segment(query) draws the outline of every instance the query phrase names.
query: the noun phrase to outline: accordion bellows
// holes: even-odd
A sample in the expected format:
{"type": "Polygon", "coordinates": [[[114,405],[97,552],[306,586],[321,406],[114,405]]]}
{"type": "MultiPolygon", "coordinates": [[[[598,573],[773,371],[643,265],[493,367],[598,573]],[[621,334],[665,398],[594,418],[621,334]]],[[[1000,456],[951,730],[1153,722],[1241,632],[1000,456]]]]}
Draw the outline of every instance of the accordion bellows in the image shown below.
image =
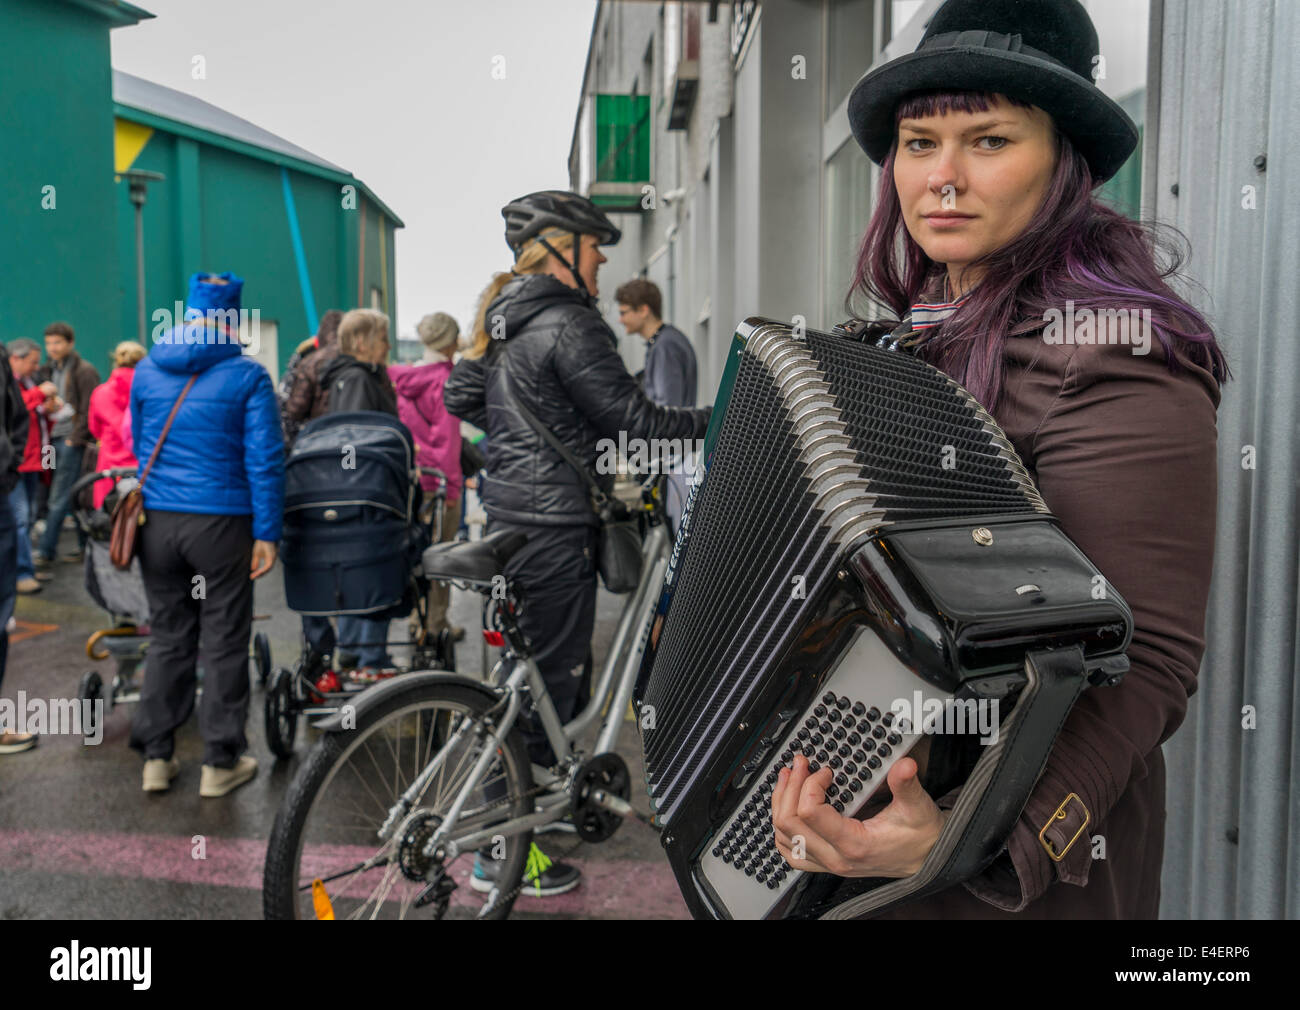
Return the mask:
{"type": "MultiPolygon", "coordinates": [[[[805,740],[825,726],[825,741],[810,752],[828,761],[862,767],[840,796],[849,813],[866,805],[891,765],[920,739],[921,726],[894,726],[887,705],[913,686],[930,698],[1024,696],[1035,675],[1025,657],[1037,647],[1078,661],[1064,693],[1078,694],[1088,676],[1118,676],[1132,626],[1118,594],[1095,600],[1096,571],[1057,528],[1029,475],[997,424],[963,388],[924,362],[836,334],[794,331],[785,324],[750,318],[737,331],[705,446],[705,474],[688,499],[638,686],[647,785],[674,869],[695,914],[740,917],[829,913],[846,898],[839,878],[791,873],[775,854],[763,798],[802,726],[805,740]],[[843,743],[847,735],[867,737],[873,752],[843,743]],[[813,712],[839,706],[844,722],[813,712]]],[[[932,748],[927,787],[938,788],[970,774],[980,758],[967,737],[932,748]]]]}

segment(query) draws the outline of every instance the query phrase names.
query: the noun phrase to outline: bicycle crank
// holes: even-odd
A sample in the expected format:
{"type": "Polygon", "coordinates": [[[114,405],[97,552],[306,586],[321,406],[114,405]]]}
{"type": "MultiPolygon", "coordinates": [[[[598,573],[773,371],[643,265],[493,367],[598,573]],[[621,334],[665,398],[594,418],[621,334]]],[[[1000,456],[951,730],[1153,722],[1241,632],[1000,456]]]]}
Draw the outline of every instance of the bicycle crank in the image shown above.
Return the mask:
{"type": "Polygon", "coordinates": [[[630,777],[626,764],[618,754],[611,752],[597,755],[582,764],[574,773],[570,786],[571,815],[578,834],[586,842],[601,842],[608,839],[618,830],[624,816],[635,816],[635,812],[627,802],[630,792],[630,777]]]}

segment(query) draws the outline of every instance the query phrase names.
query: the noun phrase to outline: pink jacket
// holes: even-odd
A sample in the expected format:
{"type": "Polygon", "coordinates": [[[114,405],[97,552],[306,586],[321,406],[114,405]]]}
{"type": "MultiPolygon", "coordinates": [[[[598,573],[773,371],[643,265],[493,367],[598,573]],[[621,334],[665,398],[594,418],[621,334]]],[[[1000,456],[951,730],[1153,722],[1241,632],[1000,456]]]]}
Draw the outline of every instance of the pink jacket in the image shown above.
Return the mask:
{"type": "MultiPolygon", "coordinates": [[[[397,392],[400,419],[410,430],[417,445],[417,461],[419,465],[437,468],[445,473],[448,479],[447,501],[459,501],[463,484],[460,462],[461,437],[459,420],[447,412],[443,399],[443,388],[453,366],[449,360],[411,365],[388,364],[387,370],[397,392]]],[[[421,486],[426,490],[436,490],[437,480],[430,476],[421,476],[421,486]]]]}
{"type": "MultiPolygon", "coordinates": [[[[124,426],[134,369],[119,366],[113,370],[107,380],[92,391],[89,402],[87,421],[91,436],[100,443],[96,467],[101,470],[113,467],[130,467],[139,465],[132,451],[130,428],[124,426]]],[[[106,479],[95,482],[93,498],[94,507],[99,508],[115,482],[106,479]]]]}

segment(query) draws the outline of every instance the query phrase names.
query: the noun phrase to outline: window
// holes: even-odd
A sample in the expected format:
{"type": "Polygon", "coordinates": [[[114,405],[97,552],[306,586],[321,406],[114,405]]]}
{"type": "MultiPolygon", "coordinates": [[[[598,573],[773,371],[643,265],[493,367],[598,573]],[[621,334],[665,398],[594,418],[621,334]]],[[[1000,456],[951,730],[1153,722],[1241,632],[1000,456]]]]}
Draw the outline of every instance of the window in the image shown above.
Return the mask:
{"type": "Polygon", "coordinates": [[[847,318],[844,301],[852,281],[859,245],[872,211],[872,166],[861,148],[850,137],[826,164],[825,213],[823,232],[826,238],[823,303],[823,325],[828,327],[847,318]]]}
{"type": "Polygon", "coordinates": [[[890,15],[890,34],[891,38],[898,35],[922,6],[923,0],[892,0],[890,15]]]}
{"type": "Polygon", "coordinates": [[[872,63],[876,50],[873,34],[875,0],[832,0],[829,10],[827,41],[828,71],[826,116],[830,115],[845,99],[857,81],[872,63]]]}
{"type": "Polygon", "coordinates": [[[654,48],[652,39],[644,54],[640,73],[636,84],[632,93],[649,95],[653,93],[653,58],[654,48]]]}
{"type": "Polygon", "coordinates": [[[642,187],[651,181],[650,167],[651,161],[650,96],[640,95],[598,94],[595,98],[594,179],[588,190],[589,197],[598,204],[614,210],[637,211],[641,209],[642,187]]]}
{"type": "Polygon", "coordinates": [[[1140,216],[1142,140],[1145,132],[1146,85],[1147,79],[1148,12],[1145,4],[1126,4],[1113,0],[1089,0],[1088,10],[1098,32],[1101,58],[1094,64],[1094,74],[1098,87],[1121,106],[1139,128],[1139,144],[1124,166],[1099,189],[1099,196],[1120,211],[1134,218],[1140,216]]]}

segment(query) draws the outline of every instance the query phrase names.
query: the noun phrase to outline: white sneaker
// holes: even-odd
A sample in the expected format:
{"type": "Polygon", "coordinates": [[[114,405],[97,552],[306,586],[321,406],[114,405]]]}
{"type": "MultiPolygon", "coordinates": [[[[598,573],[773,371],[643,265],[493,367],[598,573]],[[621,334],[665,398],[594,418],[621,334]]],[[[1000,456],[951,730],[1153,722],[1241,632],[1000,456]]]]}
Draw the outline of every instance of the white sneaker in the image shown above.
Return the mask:
{"type": "Polygon", "coordinates": [[[245,754],[238,759],[234,767],[228,769],[207,765],[201,767],[200,797],[214,798],[223,796],[254,778],[258,769],[258,763],[252,755],[245,754]]]}
{"type": "Polygon", "coordinates": [[[145,762],[142,779],[142,790],[148,792],[157,792],[166,791],[170,788],[171,780],[175,778],[179,771],[179,760],[174,757],[170,759],[150,759],[145,762]]]}

